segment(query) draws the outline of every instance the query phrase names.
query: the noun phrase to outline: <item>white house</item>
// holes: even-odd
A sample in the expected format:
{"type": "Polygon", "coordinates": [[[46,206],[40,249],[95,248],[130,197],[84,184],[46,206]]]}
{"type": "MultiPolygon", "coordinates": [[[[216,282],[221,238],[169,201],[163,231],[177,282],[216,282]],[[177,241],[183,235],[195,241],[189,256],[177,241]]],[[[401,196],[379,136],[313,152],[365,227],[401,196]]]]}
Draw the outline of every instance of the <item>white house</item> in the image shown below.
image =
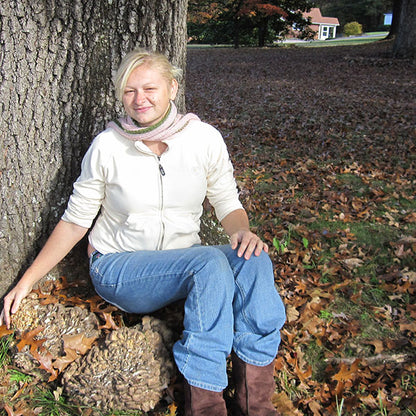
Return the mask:
{"type": "Polygon", "coordinates": [[[320,40],[324,40],[330,38],[335,38],[336,34],[336,28],[340,25],[338,19],[333,17],[323,17],[319,8],[313,8],[308,12],[303,13],[303,17],[306,19],[310,17],[311,23],[310,27],[312,30],[317,32],[316,39],[320,40]]]}

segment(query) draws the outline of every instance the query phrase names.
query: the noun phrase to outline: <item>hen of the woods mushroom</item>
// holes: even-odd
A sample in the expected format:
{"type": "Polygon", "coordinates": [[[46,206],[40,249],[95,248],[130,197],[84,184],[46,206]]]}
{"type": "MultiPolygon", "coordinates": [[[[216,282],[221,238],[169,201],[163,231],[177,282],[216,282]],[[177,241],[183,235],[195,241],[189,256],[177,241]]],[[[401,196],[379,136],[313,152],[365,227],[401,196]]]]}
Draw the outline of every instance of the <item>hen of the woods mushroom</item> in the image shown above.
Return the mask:
{"type": "Polygon", "coordinates": [[[173,343],[173,334],[162,321],[150,316],[144,316],[141,322],[132,327],[123,327],[110,331],[104,339],[99,338],[102,332],[99,328],[99,321],[94,313],[77,306],[67,306],[57,303],[41,305],[36,294],[31,293],[23,302],[19,310],[13,317],[13,326],[18,332],[39,327],[44,328],[35,336],[42,348],[36,351],[27,344],[14,354],[14,363],[25,372],[47,379],[50,374],[39,368],[39,360],[43,357],[63,372],[62,381],[64,391],[72,403],[94,407],[104,410],[124,410],[128,409],[146,411],[153,409],[163,396],[163,391],[167,386],[174,372],[174,367],[170,351],[173,343]],[[68,356],[69,350],[67,343],[75,338],[80,346],[75,347],[76,359],[70,360],[63,364],[68,356]],[[91,343],[82,349],[81,337],[91,343]]]}

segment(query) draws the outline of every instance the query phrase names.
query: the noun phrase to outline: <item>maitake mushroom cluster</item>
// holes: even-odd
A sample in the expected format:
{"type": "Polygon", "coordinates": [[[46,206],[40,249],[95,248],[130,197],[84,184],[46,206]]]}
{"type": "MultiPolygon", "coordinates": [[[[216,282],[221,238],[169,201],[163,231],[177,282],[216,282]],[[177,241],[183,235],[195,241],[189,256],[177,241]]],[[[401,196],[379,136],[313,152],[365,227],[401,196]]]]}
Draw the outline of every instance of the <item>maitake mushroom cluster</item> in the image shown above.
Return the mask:
{"type": "Polygon", "coordinates": [[[154,317],[144,316],[139,323],[132,327],[123,327],[109,331],[105,339],[99,338],[102,334],[96,314],[78,306],[68,306],[57,303],[41,304],[36,293],[31,293],[22,303],[18,311],[13,317],[13,327],[19,332],[44,327],[35,337],[40,341],[35,355],[30,345],[25,345],[21,351],[14,354],[14,362],[25,372],[45,379],[51,375],[40,369],[38,357],[46,354],[52,363],[59,363],[67,357],[66,342],[72,336],[83,335],[86,339],[97,340],[84,351],[77,355],[69,366],[63,369],[62,383],[70,401],[75,404],[95,407],[104,411],[115,410],[138,410],[146,412],[154,408],[163,396],[163,392],[174,374],[174,367],[171,352],[174,337],[172,331],[160,320],[154,317]]]}
{"type": "MultiPolygon", "coordinates": [[[[64,346],[64,341],[65,337],[82,334],[87,338],[98,338],[100,334],[99,323],[96,315],[83,308],[76,306],[65,306],[59,303],[50,303],[46,305],[41,304],[36,293],[31,293],[23,300],[19,309],[13,316],[12,321],[13,328],[20,333],[28,330],[32,330],[38,327],[43,327],[43,330],[37,334],[36,339],[43,340],[41,355],[43,350],[47,351],[53,360],[65,355],[64,346]]],[[[27,373],[45,377],[46,374],[38,371],[38,363],[31,353],[29,345],[26,345],[20,352],[16,352],[13,357],[15,364],[27,373]]]]}
{"type": "Polygon", "coordinates": [[[167,386],[173,374],[174,366],[169,352],[172,345],[172,334],[161,321],[153,317],[145,316],[140,323],[130,328],[124,327],[109,333],[103,343],[94,346],[82,360],[78,360],[71,364],[64,374],[63,380],[64,388],[73,402],[80,405],[93,406],[104,410],[125,409],[140,410],[146,412],[154,408],[163,396],[163,391],[167,386]]]}

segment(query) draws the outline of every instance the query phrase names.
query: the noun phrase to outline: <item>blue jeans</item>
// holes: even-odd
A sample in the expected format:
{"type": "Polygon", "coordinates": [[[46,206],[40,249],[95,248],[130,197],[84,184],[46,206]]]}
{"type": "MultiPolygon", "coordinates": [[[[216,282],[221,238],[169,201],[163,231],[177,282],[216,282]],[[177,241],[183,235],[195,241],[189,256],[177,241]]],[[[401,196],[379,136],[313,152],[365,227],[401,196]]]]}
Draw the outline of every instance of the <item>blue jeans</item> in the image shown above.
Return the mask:
{"type": "Polygon", "coordinates": [[[227,386],[226,359],[232,348],[243,361],[255,365],[264,366],[272,362],[276,355],[280,341],[280,330],[285,320],[284,306],[275,288],[272,263],[264,251],[259,257],[253,256],[248,260],[239,257],[229,245],[219,246],[194,246],[186,249],[116,253],[105,254],[90,261],[90,272],[95,289],[103,299],[130,313],[150,313],[180,299],[185,299],[184,328],[183,336],[173,347],[174,358],[178,368],[190,385],[213,391],[221,391],[227,386]]]}

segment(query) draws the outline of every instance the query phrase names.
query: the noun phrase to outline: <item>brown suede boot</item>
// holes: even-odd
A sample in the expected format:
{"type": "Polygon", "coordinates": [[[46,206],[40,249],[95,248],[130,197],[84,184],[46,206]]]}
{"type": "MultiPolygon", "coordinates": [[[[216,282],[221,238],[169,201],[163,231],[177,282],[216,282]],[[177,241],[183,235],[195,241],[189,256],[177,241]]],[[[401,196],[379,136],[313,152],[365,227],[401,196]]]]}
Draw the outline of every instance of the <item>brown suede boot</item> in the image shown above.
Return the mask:
{"type": "Polygon", "coordinates": [[[185,416],[227,416],[227,410],[223,396],[223,392],[216,392],[207,390],[189,385],[185,379],[184,381],[184,388],[185,410],[185,416]]]}
{"type": "Polygon", "coordinates": [[[243,361],[232,351],[232,375],[235,386],[235,398],[236,412],[233,416],[282,416],[274,407],[271,402],[271,397],[275,389],[275,383],[273,375],[274,369],[274,362],[264,367],[261,367],[248,364],[243,361]]]}

